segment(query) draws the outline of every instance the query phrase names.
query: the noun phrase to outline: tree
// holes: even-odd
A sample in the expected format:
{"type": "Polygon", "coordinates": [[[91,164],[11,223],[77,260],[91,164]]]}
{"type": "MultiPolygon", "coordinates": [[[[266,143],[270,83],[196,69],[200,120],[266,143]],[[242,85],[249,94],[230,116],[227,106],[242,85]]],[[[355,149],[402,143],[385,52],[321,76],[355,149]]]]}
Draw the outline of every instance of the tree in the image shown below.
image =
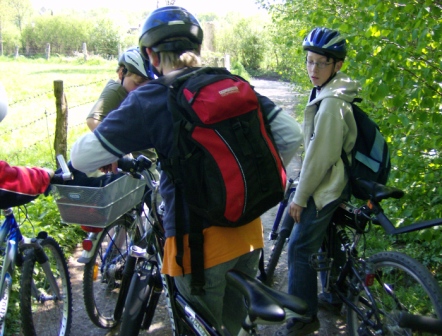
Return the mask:
{"type": "Polygon", "coordinates": [[[22,33],[22,44],[29,50],[31,54],[39,53],[43,53],[45,45],[50,42],[52,52],[57,53],[71,53],[75,51],[81,50],[82,43],[89,40],[90,33],[92,30],[92,24],[87,20],[77,18],[65,15],[56,15],[52,16],[42,16],[36,17],[33,23],[25,27],[22,33]]]}
{"type": "MultiPolygon", "coordinates": [[[[20,32],[21,32],[24,27],[25,23],[26,25],[26,20],[30,18],[33,12],[33,9],[30,0],[8,0],[8,8],[9,8],[14,20],[17,27],[19,28],[20,32]]],[[[2,7],[2,11],[3,9],[5,7],[2,7]]]]}
{"type": "Polygon", "coordinates": [[[222,53],[227,53],[231,55],[244,65],[245,68],[255,70],[259,68],[265,58],[265,54],[268,50],[267,42],[268,38],[265,28],[266,18],[258,15],[245,18],[236,13],[230,13],[223,18],[216,20],[216,29],[215,38],[216,50],[222,53]]]}
{"type": "Polygon", "coordinates": [[[108,57],[118,55],[118,46],[121,39],[121,32],[118,26],[115,25],[114,21],[108,18],[102,18],[95,23],[90,36],[88,48],[92,48],[96,54],[100,54],[104,57],[108,57]]]}
{"type": "Polygon", "coordinates": [[[12,22],[10,18],[11,18],[9,3],[9,0],[0,0],[0,9],[1,7],[0,16],[0,55],[4,55],[4,44],[7,39],[7,32],[9,27],[10,27],[12,22]]]}

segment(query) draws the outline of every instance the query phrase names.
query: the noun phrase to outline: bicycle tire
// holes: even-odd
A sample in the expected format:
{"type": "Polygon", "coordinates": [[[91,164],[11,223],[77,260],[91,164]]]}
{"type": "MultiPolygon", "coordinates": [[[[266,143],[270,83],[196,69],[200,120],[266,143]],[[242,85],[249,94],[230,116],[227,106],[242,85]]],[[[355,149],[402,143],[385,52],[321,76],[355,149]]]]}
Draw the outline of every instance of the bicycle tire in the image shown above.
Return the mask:
{"type": "Polygon", "coordinates": [[[21,278],[20,299],[21,304],[20,308],[22,320],[22,328],[24,336],[31,335],[55,335],[66,336],[70,334],[72,319],[72,292],[69,272],[65,257],[59,244],[52,237],[48,237],[40,242],[40,243],[48,259],[52,271],[60,290],[62,300],[41,300],[43,294],[47,297],[55,297],[55,293],[52,292],[44,271],[38,262],[35,250],[29,249],[26,254],[23,265],[21,278]],[[34,284],[39,293],[38,298],[33,295],[32,290],[34,284]]]}
{"type": "Polygon", "coordinates": [[[283,250],[285,246],[293,228],[294,223],[286,223],[289,221],[293,222],[293,218],[287,218],[287,216],[291,216],[286,211],[282,222],[283,224],[281,229],[277,237],[274,241],[270,254],[268,261],[265,267],[265,272],[266,278],[264,282],[265,284],[270,285],[272,284],[275,270],[281,256],[283,250]]]}
{"type": "MultiPolygon", "coordinates": [[[[133,274],[126,300],[120,330],[120,336],[129,335],[135,336],[139,334],[141,327],[145,311],[150,298],[153,292],[153,267],[143,268],[133,274]]],[[[152,266],[148,261],[143,264],[148,264],[152,266]]]]}
{"type": "MultiPolygon", "coordinates": [[[[404,310],[410,313],[442,319],[442,292],[437,282],[428,270],[416,260],[400,252],[387,251],[375,254],[367,260],[372,264],[375,276],[374,284],[368,288],[381,312],[380,318],[382,326],[375,326],[376,321],[367,296],[363,289],[359,288],[359,294],[350,292],[349,299],[360,308],[365,317],[371,321],[371,326],[363,323],[354,310],[347,308],[347,331],[350,335],[367,334],[375,334],[381,330],[375,330],[383,327],[382,335],[412,335],[411,330],[403,329],[398,326],[399,313],[404,310]],[[393,291],[390,295],[386,289],[393,291]]],[[[420,335],[430,335],[424,333],[420,335]]]]}
{"type": "Polygon", "coordinates": [[[140,234],[133,218],[129,216],[123,216],[105,228],[97,243],[97,247],[90,261],[85,264],[83,278],[83,292],[86,311],[91,321],[97,326],[101,328],[112,328],[116,326],[118,322],[114,317],[114,313],[121,288],[124,267],[126,262],[128,249],[134,241],[140,234]],[[112,247],[110,251],[105,252],[112,241],[112,247]]]}

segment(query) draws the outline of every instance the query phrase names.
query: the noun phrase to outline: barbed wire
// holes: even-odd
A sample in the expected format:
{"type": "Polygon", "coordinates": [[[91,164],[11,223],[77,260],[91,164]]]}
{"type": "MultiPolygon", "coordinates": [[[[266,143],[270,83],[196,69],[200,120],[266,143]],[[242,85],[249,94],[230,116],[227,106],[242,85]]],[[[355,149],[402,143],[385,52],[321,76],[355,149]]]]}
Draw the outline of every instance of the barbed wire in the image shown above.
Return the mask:
{"type": "Polygon", "coordinates": [[[22,103],[26,101],[34,99],[44,95],[46,95],[50,93],[53,93],[53,90],[50,90],[43,92],[33,95],[27,97],[19,100],[13,101],[8,103],[9,106],[12,106],[16,104],[22,103]]]}
{"type": "MultiPolygon", "coordinates": [[[[31,121],[25,124],[20,125],[14,128],[9,129],[2,132],[0,132],[0,137],[3,135],[11,134],[16,131],[20,130],[35,124],[43,120],[49,116],[56,115],[56,112],[53,112],[49,113],[45,110],[44,114],[39,118],[31,121]]],[[[94,103],[95,101],[91,100],[90,101],[79,103],[70,107],[68,105],[68,109],[70,110],[94,103]]]]}
{"type": "MultiPolygon", "coordinates": [[[[32,95],[25,98],[9,102],[9,106],[13,106],[13,105],[25,102],[29,100],[35,99],[44,95],[51,94],[55,93],[54,92],[53,90],[49,90],[43,92],[32,95]]],[[[106,81],[110,79],[106,78],[104,79],[103,79],[88,83],[84,84],[71,85],[64,87],[64,90],[75,88],[84,87],[97,84],[106,81]]]]}
{"type": "MultiPolygon", "coordinates": [[[[48,130],[46,136],[40,139],[35,141],[34,143],[20,147],[22,148],[13,152],[9,153],[9,156],[19,157],[20,155],[21,154],[31,149],[35,148],[43,143],[43,141],[48,140],[54,140],[55,132],[49,132],[48,130]]],[[[86,123],[83,121],[70,126],[68,126],[68,130],[70,129],[74,129],[82,126],[86,126],[86,123]]],[[[53,152],[53,148],[51,146],[49,151],[53,152]]]]}
{"type": "Polygon", "coordinates": [[[1,133],[0,132],[0,136],[5,135],[9,133],[13,133],[13,132],[30,126],[37,123],[38,122],[43,120],[49,116],[51,115],[55,115],[56,113],[57,112],[53,112],[48,114],[46,110],[45,111],[42,117],[39,118],[31,121],[29,123],[20,125],[15,128],[12,128],[1,133]]]}

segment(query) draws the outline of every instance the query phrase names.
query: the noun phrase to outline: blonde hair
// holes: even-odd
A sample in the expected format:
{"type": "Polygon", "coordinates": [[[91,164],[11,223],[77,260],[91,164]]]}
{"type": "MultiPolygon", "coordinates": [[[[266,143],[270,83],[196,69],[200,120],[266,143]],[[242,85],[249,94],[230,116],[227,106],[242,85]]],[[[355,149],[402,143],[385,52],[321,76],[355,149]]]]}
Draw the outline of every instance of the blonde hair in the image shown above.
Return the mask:
{"type": "MultiPolygon", "coordinates": [[[[175,69],[179,69],[185,67],[201,67],[200,49],[198,48],[197,50],[187,51],[182,52],[181,54],[173,51],[166,51],[160,52],[160,64],[161,72],[165,68],[175,69]]],[[[176,38],[172,39],[169,39],[164,42],[169,41],[182,39],[184,38],[176,38]]]]}

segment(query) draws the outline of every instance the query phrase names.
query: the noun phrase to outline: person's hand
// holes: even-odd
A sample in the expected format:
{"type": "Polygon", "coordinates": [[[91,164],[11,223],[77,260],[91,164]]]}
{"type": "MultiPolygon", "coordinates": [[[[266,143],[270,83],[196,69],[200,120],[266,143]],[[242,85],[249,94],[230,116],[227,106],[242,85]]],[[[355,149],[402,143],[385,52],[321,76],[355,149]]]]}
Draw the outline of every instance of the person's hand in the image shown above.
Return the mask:
{"type": "MultiPolygon", "coordinates": [[[[54,176],[54,170],[53,170],[49,168],[41,168],[44,170],[48,173],[50,181],[51,183],[54,176]]],[[[52,189],[51,184],[49,184],[43,194],[47,197],[52,189]]]]}
{"type": "Polygon", "coordinates": [[[303,212],[303,207],[302,207],[297,204],[293,202],[290,205],[289,209],[289,213],[292,218],[294,219],[295,223],[300,223],[301,216],[302,210],[303,212]]]}
{"type": "Polygon", "coordinates": [[[100,171],[104,173],[106,173],[111,172],[115,174],[118,173],[118,162],[113,162],[115,163],[109,164],[107,165],[99,168],[100,171]]]}
{"type": "Polygon", "coordinates": [[[46,168],[41,168],[47,172],[50,178],[51,179],[54,175],[54,171],[52,169],[46,168]]]}

